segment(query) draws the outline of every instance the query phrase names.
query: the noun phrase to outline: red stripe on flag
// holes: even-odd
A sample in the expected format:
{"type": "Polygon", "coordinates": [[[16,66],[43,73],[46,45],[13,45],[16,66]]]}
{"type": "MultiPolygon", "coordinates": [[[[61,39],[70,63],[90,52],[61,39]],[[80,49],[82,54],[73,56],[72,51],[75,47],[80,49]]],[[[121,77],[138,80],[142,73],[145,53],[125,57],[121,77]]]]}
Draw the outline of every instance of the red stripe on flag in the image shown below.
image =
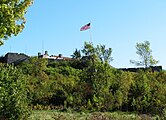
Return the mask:
{"type": "Polygon", "coordinates": [[[85,30],[90,29],[90,23],[87,24],[82,27],[81,27],[80,31],[84,31],[85,30]]]}

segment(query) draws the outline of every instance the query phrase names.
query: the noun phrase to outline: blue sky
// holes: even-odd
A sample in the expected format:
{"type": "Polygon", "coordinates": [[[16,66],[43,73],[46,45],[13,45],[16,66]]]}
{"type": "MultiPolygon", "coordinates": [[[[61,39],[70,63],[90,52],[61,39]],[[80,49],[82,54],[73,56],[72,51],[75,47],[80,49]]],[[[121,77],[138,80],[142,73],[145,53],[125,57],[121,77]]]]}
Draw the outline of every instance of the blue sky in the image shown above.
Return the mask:
{"type": "Polygon", "coordinates": [[[160,61],[158,65],[162,65],[165,70],[166,68],[166,59],[165,55],[166,49],[165,44],[166,46],[166,0],[99,0],[35,0],[33,5],[28,9],[26,16],[27,21],[26,26],[22,33],[15,37],[14,36],[7,41],[6,40],[4,45],[0,47],[0,55],[4,55],[8,52],[26,53],[27,55],[34,56],[39,52],[43,52],[43,48],[48,51],[50,55],[57,55],[61,53],[65,56],[71,57],[70,56],[76,48],[82,49],[85,41],[90,41],[90,34],[92,34],[92,41],[95,46],[99,44],[104,44],[108,48],[112,48],[113,50],[112,56],[114,60],[110,64],[115,67],[119,68],[126,67],[137,67],[129,63],[130,59],[139,60],[139,56],[136,54],[136,50],[135,46],[137,42],[143,42],[147,40],[151,43],[152,54],[155,59],[160,61]],[[84,31],[80,32],[79,28],[91,21],[91,30],[84,31]],[[44,45],[42,48],[42,42],[44,45]]]}

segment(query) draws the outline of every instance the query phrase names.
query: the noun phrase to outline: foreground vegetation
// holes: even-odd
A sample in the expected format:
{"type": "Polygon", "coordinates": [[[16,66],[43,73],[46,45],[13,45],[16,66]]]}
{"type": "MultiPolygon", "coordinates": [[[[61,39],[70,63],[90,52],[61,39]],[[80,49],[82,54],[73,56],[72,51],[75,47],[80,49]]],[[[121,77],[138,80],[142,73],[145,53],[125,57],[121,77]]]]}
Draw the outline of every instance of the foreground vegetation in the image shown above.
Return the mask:
{"type": "Polygon", "coordinates": [[[26,85],[25,77],[22,72],[22,71],[10,65],[0,64],[0,120],[6,120],[11,119],[9,120],[25,119],[29,116],[28,103],[26,85]]]}
{"type": "Polygon", "coordinates": [[[76,111],[87,111],[85,110],[102,112],[113,111],[123,111],[136,112],[140,114],[162,115],[166,108],[166,72],[163,71],[159,72],[154,72],[149,69],[144,70],[146,71],[130,72],[125,72],[114,68],[109,65],[109,61],[112,59],[111,55],[112,49],[107,49],[103,46],[99,46],[95,47],[91,44],[85,43],[82,53],[78,50],[72,55],[74,59],[70,61],[50,62],[44,59],[31,58],[29,62],[24,63],[19,66],[27,77],[29,94],[29,98],[33,109],[47,109],[47,105],[49,110],[54,108],[51,106],[62,106],[64,110],[70,108],[76,111]]]}
{"type": "Polygon", "coordinates": [[[116,111],[122,111],[114,119],[125,119],[122,117],[127,116],[126,119],[133,119],[137,118],[139,120],[139,116],[131,114],[132,115],[120,114],[123,112],[128,112],[140,114],[147,117],[159,115],[161,119],[166,119],[166,72],[164,71],[157,72],[147,69],[143,71],[133,72],[126,72],[114,68],[108,63],[112,59],[111,55],[112,49],[107,49],[103,46],[94,47],[92,44],[86,43],[82,51],[82,56],[78,50],[73,55],[74,59],[67,61],[51,62],[45,59],[41,59],[36,57],[32,57],[27,61],[22,63],[16,67],[8,65],[0,64],[0,117],[3,119],[24,119],[28,118],[29,112],[28,107],[34,110],[53,110],[57,109],[63,111],[68,111],[70,108],[74,113],[43,111],[33,111],[29,119],[36,119],[35,116],[40,117],[40,113],[49,119],[57,119],[51,117],[61,117],[68,120],[68,117],[82,119],[91,119],[94,117],[107,117],[104,119],[112,119],[116,115],[116,111]],[[90,111],[87,114],[86,111],[90,111]]]}
{"type": "Polygon", "coordinates": [[[29,118],[29,120],[158,120],[160,119],[159,116],[157,116],[153,117],[145,114],[140,114],[140,115],[133,113],[114,112],[110,113],[111,112],[91,112],[93,113],[80,112],[78,113],[69,111],[67,112],[50,111],[43,111],[39,110],[41,111],[33,111],[32,115],[29,118]]]}

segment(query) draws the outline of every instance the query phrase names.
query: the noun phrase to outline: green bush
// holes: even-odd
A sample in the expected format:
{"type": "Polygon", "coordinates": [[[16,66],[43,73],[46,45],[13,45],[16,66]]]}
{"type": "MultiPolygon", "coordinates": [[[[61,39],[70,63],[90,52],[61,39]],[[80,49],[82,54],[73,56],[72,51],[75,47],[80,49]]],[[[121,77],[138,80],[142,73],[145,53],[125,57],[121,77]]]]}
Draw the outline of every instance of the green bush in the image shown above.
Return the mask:
{"type": "Polygon", "coordinates": [[[18,68],[22,69],[23,73],[27,76],[28,98],[31,99],[31,104],[36,108],[33,109],[45,109],[44,105],[45,106],[63,106],[64,110],[71,108],[74,110],[83,112],[87,110],[92,111],[98,111],[102,112],[107,111],[124,111],[137,112],[141,114],[149,114],[153,115],[156,114],[160,115],[165,107],[166,105],[166,72],[162,71],[156,72],[149,70],[144,70],[136,72],[127,72],[113,68],[106,62],[100,61],[97,57],[92,50],[92,54],[88,54],[79,59],[69,61],[49,62],[45,59],[39,59],[36,57],[32,58],[27,62],[20,64],[18,68]],[[44,107],[36,107],[39,104],[44,107]]]}
{"type": "Polygon", "coordinates": [[[18,120],[26,119],[27,118],[29,114],[27,97],[26,90],[25,78],[21,71],[14,67],[10,65],[0,64],[0,119],[18,120]]]}

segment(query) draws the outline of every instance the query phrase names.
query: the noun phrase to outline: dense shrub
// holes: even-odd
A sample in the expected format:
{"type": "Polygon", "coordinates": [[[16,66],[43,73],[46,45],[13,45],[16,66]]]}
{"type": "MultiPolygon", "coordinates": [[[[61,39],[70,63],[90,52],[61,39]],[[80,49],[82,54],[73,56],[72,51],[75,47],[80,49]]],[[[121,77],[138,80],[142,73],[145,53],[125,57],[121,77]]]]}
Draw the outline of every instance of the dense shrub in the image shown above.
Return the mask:
{"type": "Polygon", "coordinates": [[[28,98],[31,99],[31,104],[35,106],[39,104],[39,106],[62,106],[66,109],[71,108],[78,111],[90,110],[91,111],[134,111],[142,114],[146,113],[151,114],[161,114],[166,108],[166,72],[162,71],[156,72],[146,69],[142,71],[132,72],[128,72],[116,69],[110,66],[111,65],[106,61],[101,60],[96,53],[94,48],[90,44],[89,48],[85,47],[84,51],[84,55],[80,58],[69,61],[63,61],[53,62],[49,63],[46,59],[39,59],[36,57],[32,58],[27,62],[24,63],[19,66],[27,77],[27,85],[29,92],[28,98]]]}
{"type": "MultiPolygon", "coordinates": [[[[140,113],[159,114],[163,111],[166,106],[166,72],[163,71],[159,72],[154,72],[149,70],[145,71],[133,72],[127,72],[123,71],[113,68],[107,63],[100,62],[96,59],[92,60],[92,57],[90,60],[84,58],[84,62],[88,62],[88,66],[79,69],[71,63],[76,61],[66,61],[56,62],[49,64],[43,59],[32,58],[31,62],[22,64],[20,68],[24,69],[24,73],[27,77],[27,85],[29,92],[28,97],[33,105],[41,104],[39,105],[52,106],[64,106],[64,108],[72,108],[76,110],[106,111],[114,111],[118,110],[123,111],[135,111],[140,113]],[[36,66],[35,71],[33,68],[36,66]],[[29,72],[25,72],[26,69],[29,72]]],[[[77,60],[77,65],[80,63],[77,60]]]]}
{"type": "Polygon", "coordinates": [[[28,116],[29,114],[27,96],[26,91],[26,87],[25,78],[21,71],[14,67],[10,65],[8,65],[0,64],[0,119],[4,119],[19,120],[25,120],[28,116]]]}

